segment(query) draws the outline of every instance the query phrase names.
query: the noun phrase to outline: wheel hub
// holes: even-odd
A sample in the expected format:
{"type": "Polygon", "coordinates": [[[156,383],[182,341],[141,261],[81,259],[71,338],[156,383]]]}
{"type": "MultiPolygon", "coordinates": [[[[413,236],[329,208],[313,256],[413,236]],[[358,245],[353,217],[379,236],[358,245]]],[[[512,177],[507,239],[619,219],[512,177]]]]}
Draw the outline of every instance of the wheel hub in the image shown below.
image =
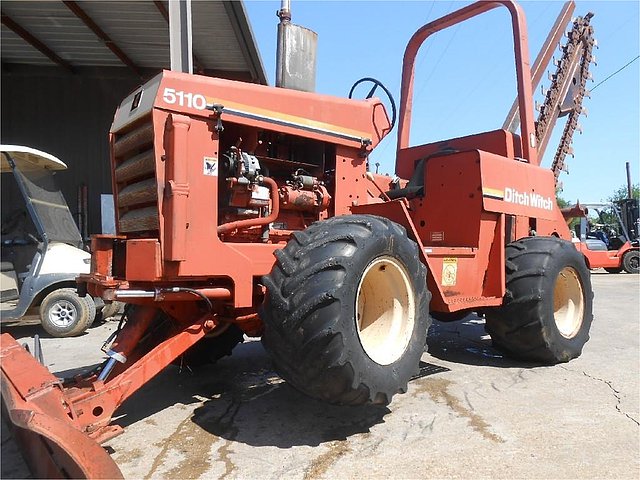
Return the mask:
{"type": "Polygon", "coordinates": [[[415,321],[415,293],[407,272],[403,265],[391,256],[382,256],[373,260],[364,271],[359,284],[356,299],[356,325],[360,342],[367,355],[375,362],[382,365],[388,365],[399,359],[407,347],[411,339],[415,321]]]}
{"type": "Polygon", "coordinates": [[[572,267],[566,267],[559,272],[555,283],[554,294],[554,319],[559,332],[564,337],[570,339],[574,337],[579,331],[583,321],[585,304],[583,288],[576,270],[572,267]]]}
{"type": "Polygon", "coordinates": [[[75,322],[77,315],[76,309],[72,303],[64,300],[60,300],[54,304],[50,310],[49,317],[52,323],[58,327],[63,328],[67,327],[75,322]]]}

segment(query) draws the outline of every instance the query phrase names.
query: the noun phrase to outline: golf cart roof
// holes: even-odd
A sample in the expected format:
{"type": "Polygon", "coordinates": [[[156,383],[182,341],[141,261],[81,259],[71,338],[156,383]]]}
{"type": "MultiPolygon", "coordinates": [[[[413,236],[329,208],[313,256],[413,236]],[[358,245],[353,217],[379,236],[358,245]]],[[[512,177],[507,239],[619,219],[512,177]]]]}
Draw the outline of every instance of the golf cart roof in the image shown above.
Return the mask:
{"type": "Polygon", "coordinates": [[[30,147],[15,145],[0,145],[0,152],[3,152],[0,156],[0,172],[4,173],[12,170],[4,153],[8,153],[11,158],[19,169],[35,169],[63,170],[67,169],[67,165],[56,157],[48,153],[40,151],[30,147]]]}

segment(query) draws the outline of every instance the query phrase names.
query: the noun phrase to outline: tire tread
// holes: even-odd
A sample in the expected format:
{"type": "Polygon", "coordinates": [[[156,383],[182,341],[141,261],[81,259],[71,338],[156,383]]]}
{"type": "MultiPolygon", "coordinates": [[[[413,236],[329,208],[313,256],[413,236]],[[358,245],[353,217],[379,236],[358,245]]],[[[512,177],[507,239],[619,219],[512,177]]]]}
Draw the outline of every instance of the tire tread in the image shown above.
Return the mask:
{"type": "Polygon", "coordinates": [[[589,274],[581,255],[571,243],[555,237],[527,237],[509,244],[506,249],[506,291],[503,306],[488,310],[486,316],[486,329],[496,346],[519,358],[551,364],[567,361],[580,355],[584,344],[589,338],[589,330],[592,320],[592,292],[589,274]],[[581,279],[585,303],[585,312],[580,330],[571,340],[561,336],[556,327],[552,309],[553,295],[553,287],[558,269],[558,262],[568,265],[577,271],[581,279]]]}
{"type": "Polygon", "coordinates": [[[355,405],[367,403],[387,404],[395,393],[406,389],[406,384],[413,371],[404,374],[407,378],[370,379],[351,354],[339,319],[341,309],[346,306],[344,297],[347,291],[356,290],[344,279],[358,254],[376,242],[394,242],[397,236],[405,237],[402,244],[396,248],[404,248],[416,263],[413,267],[424,284],[424,294],[417,296],[418,312],[426,312],[424,337],[429,326],[428,306],[430,295],[426,287],[426,267],[420,262],[417,245],[406,237],[405,229],[385,218],[366,215],[337,216],[313,224],[303,232],[295,232],[285,248],[276,253],[277,260],[271,273],[262,279],[267,289],[267,297],[260,311],[265,327],[262,339],[264,346],[271,355],[276,369],[284,379],[307,395],[336,404],[355,405]],[[315,292],[321,275],[324,282],[331,282],[332,287],[315,292]]]}

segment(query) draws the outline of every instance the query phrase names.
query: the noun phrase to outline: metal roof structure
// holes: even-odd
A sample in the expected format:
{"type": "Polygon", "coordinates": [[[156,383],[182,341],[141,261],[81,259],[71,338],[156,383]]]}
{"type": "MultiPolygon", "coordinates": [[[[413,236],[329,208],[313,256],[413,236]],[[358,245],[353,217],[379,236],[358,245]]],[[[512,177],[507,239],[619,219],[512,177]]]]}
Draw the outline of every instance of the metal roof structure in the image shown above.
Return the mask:
{"type": "MultiPolygon", "coordinates": [[[[3,65],[24,64],[43,66],[57,65],[72,72],[75,67],[95,66],[108,67],[127,67],[140,77],[142,69],[170,69],[168,1],[113,1],[105,0],[63,1],[25,1],[3,0],[1,4],[2,16],[1,39],[1,57],[3,65]]],[[[192,1],[192,19],[194,71],[211,75],[239,79],[266,84],[267,79],[243,3],[238,0],[192,1]]]]}

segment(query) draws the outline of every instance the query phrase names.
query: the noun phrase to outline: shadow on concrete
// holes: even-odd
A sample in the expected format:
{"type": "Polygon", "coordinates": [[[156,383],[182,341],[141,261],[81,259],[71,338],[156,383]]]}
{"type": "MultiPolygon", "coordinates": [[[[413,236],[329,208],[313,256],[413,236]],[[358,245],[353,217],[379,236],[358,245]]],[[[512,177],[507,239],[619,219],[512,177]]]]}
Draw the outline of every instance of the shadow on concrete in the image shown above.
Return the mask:
{"type": "Polygon", "coordinates": [[[4,408],[1,409],[1,437],[0,458],[3,458],[0,462],[0,478],[5,479],[22,479],[33,478],[21,454],[17,443],[14,438],[13,433],[9,425],[10,422],[4,408]]]}
{"type": "Polygon", "coordinates": [[[427,342],[429,354],[438,359],[460,364],[509,368],[530,368],[542,365],[512,358],[492,345],[492,340],[486,332],[484,319],[474,314],[471,314],[462,319],[454,322],[444,322],[434,321],[428,333],[427,342]]]}
{"type": "Polygon", "coordinates": [[[248,342],[235,348],[233,357],[220,360],[217,364],[193,372],[174,366],[168,368],[141,389],[116,412],[117,424],[126,427],[174,404],[204,403],[194,411],[192,421],[206,431],[219,437],[255,446],[274,446],[285,448],[300,445],[316,446],[324,442],[345,439],[355,434],[368,432],[372,426],[384,422],[383,417],[391,411],[387,408],[378,406],[348,407],[334,406],[305,396],[286,384],[273,370],[270,358],[259,342],[248,342]]]}
{"type": "Polygon", "coordinates": [[[308,397],[298,392],[285,383],[267,384],[246,388],[238,386],[226,392],[218,399],[208,401],[201,407],[195,410],[192,421],[205,430],[219,437],[253,446],[273,446],[281,448],[288,448],[301,445],[316,446],[324,442],[346,439],[355,434],[366,433],[375,425],[384,422],[383,417],[391,411],[387,408],[378,406],[348,407],[331,405],[308,397]]]}
{"type": "Polygon", "coordinates": [[[52,372],[57,378],[63,380],[67,379],[71,380],[78,375],[83,376],[95,370],[98,370],[98,367],[103,365],[104,362],[99,362],[75,368],[64,370],[52,372]]]}
{"type": "Polygon", "coordinates": [[[2,325],[1,329],[2,333],[9,333],[12,337],[17,338],[23,338],[28,337],[33,338],[34,335],[38,334],[42,338],[53,338],[41,327],[40,323],[33,321],[36,323],[20,324],[14,324],[10,323],[8,324],[2,325]]]}
{"type": "MultiPolygon", "coordinates": [[[[21,342],[27,341],[27,336],[31,339],[37,334],[43,339],[56,338],[45,331],[40,324],[39,321],[34,320],[27,323],[9,323],[1,326],[1,333],[9,333],[12,337],[24,339],[21,342]]],[[[112,320],[96,319],[88,329],[80,334],[71,338],[81,337],[87,334],[89,329],[92,329],[112,320]]],[[[32,340],[28,342],[32,344],[32,340]]]]}
{"type": "MultiPolygon", "coordinates": [[[[146,384],[116,411],[114,424],[127,427],[176,404],[198,405],[193,414],[192,421],[206,431],[219,437],[253,446],[273,446],[284,448],[303,445],[315,446],[328,441],[344,440],[354,435],[369,432],[373,426],[384,422],[384,417],[390,412],[389,408],[377,406],[351,407],[334,406],[305,396],[284,382],[274,371],[270,358],[258,341],[250,341],[236,347],[233,357],[223,358],[215,364],[194,370],[172,364],[146,384]]],[[[484,319],[471,315],[459,321],[445,323],[435,322],[430,330],[428,340],[429,353],[434,358],[453,363],[511,368],[528,368],[536,365],[511,360],[493,347],[484,330],[484,319]]],[[[447,367],[422,363],[423,376],[446,371],[447,367]]],[[[60,377],[69,377],[95,367],[94,365],[56,373],[60,377]]],[[[18,328],[30,328],[39,331],[39,325],[18,328]]]]}
{"type": "MultiPolygon", "coordinates": [[[[175,365],[169,366],[126,401],[116,413],[115,423],[125,428],[175,404],[189,405],[200,404],[194,411],[192,421],[206,431],[219,437],[255,446],[275,446],[281,448],[303,445],[315,446],[328,441],[343,440],[356,434],[369,432],[373,426],[384,422],[384,416],[391,412],[387,407],[374,406],[354,407],[335,406],[310,398],[291,387],[276,374],[270,358],[259,341],[250,341],[235,347],[233,357],[222,358],[215,364],[193,370],[175,365]]],[[[476,316],[469,316],[459,321],[446,323],[434,322],[428,337],[429,352],[433,358],[455,363],[508,368],[529,368],[535,365],[510,359],[491,346],[491,341],[484,331],[484,320],[476,316]]],[[[422,363],[423,376],[446,371],[447,367],[422,363]]]]}

